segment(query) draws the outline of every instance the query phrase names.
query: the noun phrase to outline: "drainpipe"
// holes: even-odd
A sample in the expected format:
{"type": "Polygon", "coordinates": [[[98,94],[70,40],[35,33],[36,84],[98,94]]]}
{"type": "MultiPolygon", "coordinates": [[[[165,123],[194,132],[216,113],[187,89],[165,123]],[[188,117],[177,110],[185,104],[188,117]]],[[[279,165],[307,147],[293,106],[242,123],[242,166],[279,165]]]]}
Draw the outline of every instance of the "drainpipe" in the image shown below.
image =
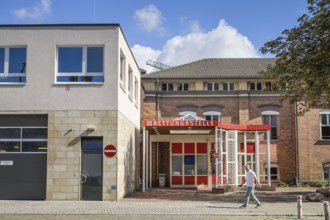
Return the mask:
{"type": "Polygon", "coordinates": [[[159,107],[159,78],[157,78],[156,87],[156,98],[155,96],[156,100],[156,120],[160,119],[159,118],[159,113],[158,115],[159,107]]]}

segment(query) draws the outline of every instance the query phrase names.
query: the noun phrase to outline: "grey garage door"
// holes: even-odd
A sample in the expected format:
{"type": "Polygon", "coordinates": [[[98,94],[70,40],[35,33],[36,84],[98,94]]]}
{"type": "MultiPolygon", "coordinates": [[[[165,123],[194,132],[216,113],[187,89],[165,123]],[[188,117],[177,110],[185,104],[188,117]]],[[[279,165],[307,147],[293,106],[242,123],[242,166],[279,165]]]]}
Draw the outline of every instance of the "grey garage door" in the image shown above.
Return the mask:
{"type": "Polygon", "coordinates": [[[32,200],[44,200],[46,197],[46,185],[47,163],[47,115],[0,115],[0,199],[12,199],[21,200],[25,199],[32,200]]]}

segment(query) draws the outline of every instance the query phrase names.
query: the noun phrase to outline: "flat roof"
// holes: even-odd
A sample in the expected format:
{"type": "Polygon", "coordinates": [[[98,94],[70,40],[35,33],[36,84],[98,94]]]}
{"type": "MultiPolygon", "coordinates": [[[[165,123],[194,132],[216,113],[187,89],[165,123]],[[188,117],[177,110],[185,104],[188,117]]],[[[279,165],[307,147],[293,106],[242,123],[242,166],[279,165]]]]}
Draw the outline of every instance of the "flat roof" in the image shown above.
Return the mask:
{"type": "Polygon", "coordinates": [[[118,23],[78,23],[76,24],[70,23],[66,24],[0,24],[0,27],[55,27],[72,26],[120,26],[120,24],[118,23]]]}

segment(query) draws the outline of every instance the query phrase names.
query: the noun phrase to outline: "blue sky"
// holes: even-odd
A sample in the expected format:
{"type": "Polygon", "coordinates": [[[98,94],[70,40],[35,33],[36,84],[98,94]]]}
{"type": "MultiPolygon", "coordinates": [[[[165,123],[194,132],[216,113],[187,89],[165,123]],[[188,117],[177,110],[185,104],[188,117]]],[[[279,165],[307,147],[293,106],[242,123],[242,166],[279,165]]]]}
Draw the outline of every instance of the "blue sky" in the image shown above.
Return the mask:
{"type": "Polygon", "coordinates": [[[145,65],[145,61],[149,59],[157,61],[173,66],[205,58],[230,57],[271,57],[271,55],[263,55],[258,51],[264,43],[279,36],[284,29],[297,25],[297,20],[302,14],[307,12],[307,5],[306,0],[157,0],[153,1],[142,0],[20,0],[0,0],[0,24],[36,24],[59,23],[120,23],[130,46],[140,66],[152,72],[151,67],[145,65]]]}

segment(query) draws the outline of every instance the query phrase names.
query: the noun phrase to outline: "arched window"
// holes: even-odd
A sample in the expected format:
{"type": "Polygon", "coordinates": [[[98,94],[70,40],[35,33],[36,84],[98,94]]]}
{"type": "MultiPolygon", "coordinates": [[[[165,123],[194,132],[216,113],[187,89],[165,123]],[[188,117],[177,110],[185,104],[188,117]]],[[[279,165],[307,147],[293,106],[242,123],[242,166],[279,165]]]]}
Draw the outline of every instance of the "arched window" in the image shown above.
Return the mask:
{"type": "Polygon", "coordinates": [[[330,163],[327,163],[323,164],[323,170],[324,176],[324,180],[329,181],[330,181],[330,163]]]}
{"type": "MultiPolygon", "coordinates": [[[[279,112],[275,111],[263,111],[262,114],[262,123],[265,124],[269,124],[271,127],[271,134],[270,136],[271,140],[278,140],[279,138],[279,112]]],[[[266,137],[263,138],[266,139],[266,137]]]]}
{"type": "Polygon", "coordinates": [[[208,111],[203,113],[204,119],[209,120],[220,121],[221,113],[222,112],[212,111],[208,111]]]}

